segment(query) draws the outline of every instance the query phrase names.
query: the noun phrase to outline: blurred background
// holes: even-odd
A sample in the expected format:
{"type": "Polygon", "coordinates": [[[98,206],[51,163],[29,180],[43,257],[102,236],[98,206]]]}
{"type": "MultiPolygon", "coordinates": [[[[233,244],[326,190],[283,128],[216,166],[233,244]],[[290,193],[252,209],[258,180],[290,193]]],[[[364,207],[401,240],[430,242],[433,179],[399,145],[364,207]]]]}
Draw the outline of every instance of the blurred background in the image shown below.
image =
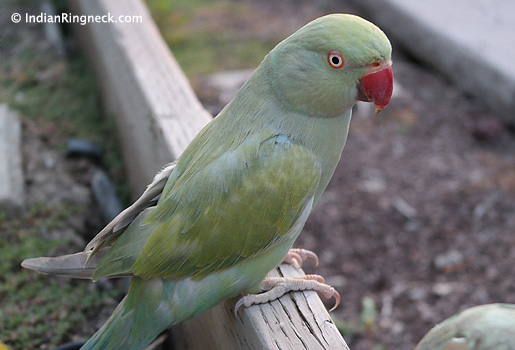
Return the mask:
{"type": "MultiPolygon", "coordinates": [[[[440,62],[415,58],[407,44],[393,40],[395,92],[390,106],[377,117],[366,103],[356,105],[350,133],[339,167],[295,246],[316,251],[321,261],[317,269],[307,264],[304,271],[321,275],[342,294],[342,304],[331,314],[352,350],[411,349],[434,324],[469,306],[493,302],[515,303],[515,287],[511,278],[515,253],[515,137],[512,129],[483,99],[465,93],[437,69],[440,62]]],[[[121,281],[95,283],[44,276],[22,270],[19,264],[25,258],[45,255],[52,256],[79,251],[101,228],[112,212],[130,204],[130,192],[113,117],[104,113],[97,81],[70,25],[49,26],[36,23],[11,23],[12,13],[39,14],[43,11],[70,12],[66,1],[1,0],[0,5],[0,112],[18,115],[22,131],[21,145],[0,152],[21,153],[25,199],[15,196],[3,202],[0,211],[0,340],[14,349],[51,349],[58,345],[88,338],[105,321],[123,295],[121,281]],[[102,193],[110,193],[117,198],[107,210],[102,193]]],[[[273,46],[309,21],[330,12],[356,13],[374,22],[370,13],[355,7],[353,1],[327,0],[274,1],[270,0],[193,0],[189,1],[151,0],[145,1],[164,38],[204,106],[215,116],[273,46]]]]}

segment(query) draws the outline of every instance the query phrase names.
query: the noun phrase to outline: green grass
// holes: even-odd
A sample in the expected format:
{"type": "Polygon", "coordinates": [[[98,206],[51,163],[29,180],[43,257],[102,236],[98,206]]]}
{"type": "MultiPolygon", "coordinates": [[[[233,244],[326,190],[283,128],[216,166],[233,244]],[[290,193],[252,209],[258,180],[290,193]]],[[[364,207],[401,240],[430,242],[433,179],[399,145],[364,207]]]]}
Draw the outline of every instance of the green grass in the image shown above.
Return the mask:
{"type": "Polygon", "coordinates": [[[200,75],[225,70],[256,67],[268,52],[277,42],[278,38],[258,36],[249,26],[255,26],[256,19],[253,15],[253,10],[250,3],[225,0],[218,1],[200,0],[185,1],[147,0],[147,4],[160,30],[163,37],[168,44],[181,67],[190,79],[194,79],[200,75]]]}
{"type": "Polygon", "coordinates": [[[20,263],[24,258],[62,253],[70,248],[70,240],[61,234],[68,225],[66,220],[69,215],[81,210],[81,206],[68,204],[55,207],[35,205],[18,219],[8,219],[5,213],[0,212],[0,254],[2,261],[0,265],[0,339],[14,349],[38,349],[41,345],[54,346],[70,340],[70,335],[81,329],[92,311],[108,305],[112,307],[115,302],[113,298],[119,292],[111,291],[92,291],[90,283],[86,281],[77,281],[42,275],[22,269],[20,263]]]}
{"type": "MultiPolygon", "coordinates": [[[[83,206],[72,203],[51,206],[42,202],[29,207],[21,217],[12,217],[0,210],[0,340],[14,349],[48,349],[60,344],[91,335],[96,327],[89,319],[98,320],[99,310],[105,307],[113,310],[119,291],[103,291],[89,281],[75,280],[44,275],[22,269],[19,263],[26,258],[40,256],[53,256],[75,252],[84,248],[71,241],[69,218],[84,210],[83,206]]],[[[38,129],[37,135],[31,137],[41,137],[47,145],[64,153],[67,137],[85,138],[98,144],[104,151],[104,165],[119,184],[124,180],[124,171],[114,120],[101,112],[99,95],[93,73],[84,59],[79,57],[66,61],[38,49],[33,45],[19,52],[2,56],[0,62],[0,103],[6,103],[20,114],[23,120],[28,121],[38,129]]],[[[126,203],[129,196],[128,186],[124,184],[118,189],[126,203]]]]}
{"type": "Polygon", "coordinates": [[[87,139],[99,145],[104,152],[104,164],[115,179],[118,185],[118,193],[123,203],[128,203],[130,198],[129,188],[125,181],[123,161],[118,143],[116,128],[114,118],[105,115],[101,112],[99,95],[94,75],[84,58],[80,56],[69,62],[51,57],[45,56],[41,57],[32,49],[26,49],[13,63],[9,63],[4,66],[0,65],[0,103],[7,103],[24,117],[34,121],[40,130],[51,130],[51,134],[47,141],[58,149],[64,151],[66,139],[72,137],[87,139]]]}
{"type": "MultiPolygon", "coordinates": [[[[377,307],[374,300],[369,297],[362,297],[362,306],[360,318],[360,322],[358,323],[349,322],[334,316],[332,317],[335,325],[345,339],[351,343],[354,337],[363,337],[368,340],[371,345],[371,338],[377,330],[377,307]]],[[[381,343],[370,348],[373,350],[384,350],[386,349],[381,343]]]]}

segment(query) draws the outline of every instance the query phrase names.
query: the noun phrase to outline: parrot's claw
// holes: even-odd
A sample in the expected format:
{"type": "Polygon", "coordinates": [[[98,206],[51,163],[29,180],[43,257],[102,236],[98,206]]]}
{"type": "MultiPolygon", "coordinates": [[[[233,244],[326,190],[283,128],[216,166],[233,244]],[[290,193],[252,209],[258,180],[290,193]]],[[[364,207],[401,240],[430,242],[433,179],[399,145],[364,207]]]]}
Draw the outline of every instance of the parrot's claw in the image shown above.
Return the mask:
{"type": "Polygon", "coordinates": [[[312,259],[315,263],[315,267],[318,267],[319,261],[317,256],[314,252],[304,249],[293,248],[289,250],[286,256],[283,261],[283,263],[292,265],[296,268],[301,268],[304,261],[308,259],[312,259]]]}
{"type": "Polygon", "coordinates": [[[248,307],[273,301],[281,297],[288,292],[293,291],[301,291],[310,290],[318,292],[328,299],[334,297],[335,299],[335,305],[328,311],[332,311],[340,304],[340,295],[334,288],[324,283],[324,277],[317,275],[305,275],[307,276],[295,277],[266,277],[261,284],[261,294],[250,294],[243,297],[236,303],[234,310],[235,316],[241,306],[248,307]]]}

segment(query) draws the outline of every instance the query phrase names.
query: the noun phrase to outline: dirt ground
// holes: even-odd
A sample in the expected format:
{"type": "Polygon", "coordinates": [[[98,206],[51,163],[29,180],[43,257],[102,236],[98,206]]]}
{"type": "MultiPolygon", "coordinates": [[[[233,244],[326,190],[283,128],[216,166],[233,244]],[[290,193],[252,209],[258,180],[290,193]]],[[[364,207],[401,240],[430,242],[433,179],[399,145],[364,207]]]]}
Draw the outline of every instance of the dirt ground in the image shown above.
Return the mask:
{"type": "MultiPolygon", "coordinates": [[[[304,231],[295,245],[317,252],[321,265],[315,270],[308,264],[305,271],[323,275],[342,295],[342,303],[333,314],[357,330],[360,324],[363,297],[371,297],[375,302],[377,313],[368,331],[356,331],[345,339],[353,350],[378,349],[412,349],[418,340],[436,323],[467,307],[492,302],[515,303],[515,286],[511,280],[515,250],[515,137],[480,101],[469,98],[444,80],[440,74],[411,60],[398,49],[394,41],[394,76],[398,84],[391,105],[378,116],[373,116],[369,108],[360,104],[355,111],[347,144],[334,177],[307,223],[304,231]]],[[[78,176],[77,165],[65,165],[71,161],[59,155],[54,158],[58,165],[50,168],[43,162],[30,161],[53,148],[50,142],[40,143],[41,138],[51,138],[51,130],[39,130],[36,137],[25,137],[26,167],[41,167],[46,175],[53,169],[70,174],[63,182],[75,177],[80,191],[84,191],[84,179],[78,176]]],[[[328,3],[321,12],[342,11],[341,5],[328,3]]],[[[32,136],[37,132],[28,128],[32,136]]],[[[89,223],[84,229],[91,230],[89,223]]]]}

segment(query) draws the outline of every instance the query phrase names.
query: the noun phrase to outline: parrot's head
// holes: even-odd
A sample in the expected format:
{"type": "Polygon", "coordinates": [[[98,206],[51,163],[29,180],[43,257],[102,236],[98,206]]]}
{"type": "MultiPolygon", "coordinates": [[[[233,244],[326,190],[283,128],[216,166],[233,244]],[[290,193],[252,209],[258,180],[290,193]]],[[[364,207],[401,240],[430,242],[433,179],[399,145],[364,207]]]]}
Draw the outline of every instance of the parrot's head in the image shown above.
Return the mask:
{"type": "Polygon", "coordinates": [[[269,56],[271,64],[273,89],[285,106],[312,117],[332,117],[340,115],[353,106],[357,99],[375,103],[377,114],[388,105],[393,91],[393,76],[391,66],[391,45],[385,34],[373,24],[357,16],[341,14],[332,14],[312,21],[276,46],[269,56]]]}

